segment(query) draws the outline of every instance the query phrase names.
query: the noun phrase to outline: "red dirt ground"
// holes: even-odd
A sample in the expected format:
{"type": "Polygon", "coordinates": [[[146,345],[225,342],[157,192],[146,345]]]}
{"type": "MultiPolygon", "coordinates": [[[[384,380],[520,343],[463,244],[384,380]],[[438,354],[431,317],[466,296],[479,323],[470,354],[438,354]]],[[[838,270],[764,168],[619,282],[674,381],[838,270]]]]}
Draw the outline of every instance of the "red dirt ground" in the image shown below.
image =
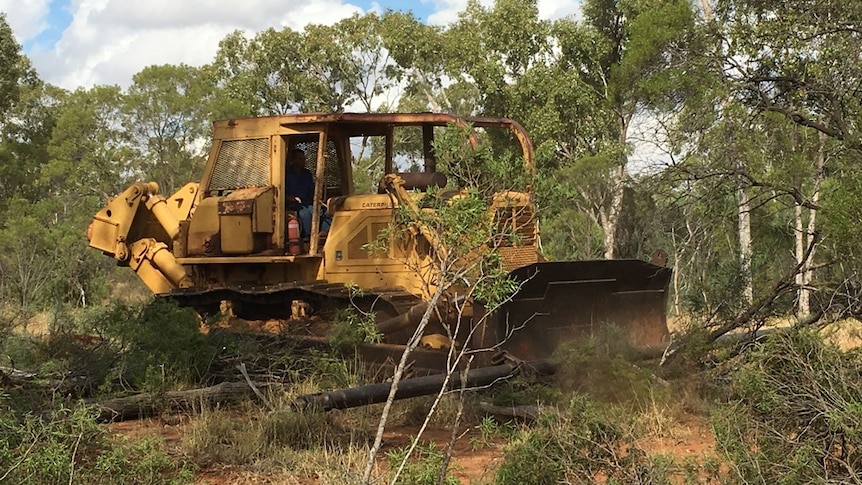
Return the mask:
{"type": "MultiPolygon", "coordinates": [[[[708,425],[702,418],[688,414],[673,430],[673,437],[641,439],[637,444],[649,453],[668,455],[679,461],[689,458],[699,460],[713,452],[715,442],[708,425]]],[[[505,442],[500,439],[482,446],[474,447],[471,439],[480,437],[477,429],[467,429],[460,434],[456,443],[452,471],[462,484],[492,483],[494,471],[502,459],[505,442]]],[[[314,479],[292,479],[286,483],[284,475],[253,471],[234,466],[215,465],[199,470],[194,483],[203,485],[238,484],[275,484],[290,483],[300,485],[315,485],[319,482],[314,479]]],[[[114,433],[136,439],[157,435],[163,439],[168,452],[173,456],[182,457],[182,438],[189,421],[167,425],[162,419],[150,419],[109,424],[109,429],[114,433]]],[[[406,447],[417,431],[417,427],[398,426],[386,431],[380,461],[385,462],[385,451],[406,447]]],[[[428,428],[423,435],[423,440],[434,442],[438,449],[445,449],[451,437],[451,430],[439,428],[428,428]]]]}

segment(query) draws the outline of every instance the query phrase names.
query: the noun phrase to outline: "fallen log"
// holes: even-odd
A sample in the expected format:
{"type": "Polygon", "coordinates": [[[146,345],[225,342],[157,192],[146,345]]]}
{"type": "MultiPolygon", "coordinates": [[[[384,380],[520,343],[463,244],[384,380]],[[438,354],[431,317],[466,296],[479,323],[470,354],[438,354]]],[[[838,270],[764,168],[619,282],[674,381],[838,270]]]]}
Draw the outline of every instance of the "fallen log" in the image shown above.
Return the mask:
{"type": "MultiPolygon", "coordinates": [[[[297,396],[291,404],[291,407],[301,409],[312,409],[324,411],[356,407],[385,402],[388,397],[391,387],[391,382],[386,382],[327,392],[297,396]]],[[[555,368],[550,362],[543,360],[506,364],[469,370],[465,377],[465,388],[485,387],[512,377],[522,372],[531,372],[537,375],[549,375],[555,373],[555,368]]],[[[462,385],[460,372],[456,372],[447,380],[445,374],[427,376],[405,379],[399,382],[395,396],[397,400],[433,394],[437,393],[445,384],[449,391],[460,389],[462,385]]]]}
{"type": "Polygon", "coordinates": [[[507,421],[526,422],[533,422],[538,418],[540,411],[539,406],[535,405],[503,406],[499,406],[485,402],[479,402],[479,408],[485,413],[492,416],[499,421],[503,422],[507,421]]]}
{"type": "Polygon", "coordinates": [[[61,373],[55,373],[47,376],[34,372],[25,371],[13,368],[5,367],[0,367],[0,388],[21,388],[45,392],[53,392],[65,395],[69,394],[77,396],[91,386],[92,382],[85,376],[81,375],[77,375],[71,372],[61,373]]]}
{"type": "MultiPolygon", "coordinates": [[[[143,393],[125,397],[111,399],[97,403],[100,409],[98,420],[102,422],[115,422],[149,417],[163,411],[185,411],[198,410],[205,405],[233,403],[254,395],[254,390],[245,382],[225,382],[213,386],[183,391],[170,391],[163,394],[143,393]]],[[[266,388],[269,384],[254,384],[259,388],[266,388]]]]}
{"type": "Polygon", "coordinates": [[[8,367],[0,367],[0,381],[4,386],[17,385],[26,385],[31,384],[38,379],[38,373],[30,372],[8,367]]]}

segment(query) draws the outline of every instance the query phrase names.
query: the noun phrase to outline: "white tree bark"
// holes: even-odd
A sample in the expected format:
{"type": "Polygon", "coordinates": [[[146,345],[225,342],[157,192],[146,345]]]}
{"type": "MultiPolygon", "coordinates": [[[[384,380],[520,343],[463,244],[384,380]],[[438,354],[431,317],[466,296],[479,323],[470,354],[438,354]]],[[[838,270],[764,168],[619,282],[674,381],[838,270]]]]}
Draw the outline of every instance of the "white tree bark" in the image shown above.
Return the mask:
{"type": "Polygon", "coordinates": [[[750,207],[750,201],[747,189],[744,185],[740,184],[737,190],[738,214],[738,222],[739,258],[741,275],[743,279],[743,290],[742,295],[744,302],[748,305],[753,304],[753,288],[751,262],[753,253],[752,246],[750,207]]]}
{"type": "MultiPolygon", "coordinates": [[[[610,203],[606,211],[600,211],[600,218],[603,231],[603,244],[604,258],[609,260],[615,258],[616,233],[620,215],[622,210],[625,182],[628,175],[627,168],[628,157],[623,151],[622,158],[611,174],[610,203]]],[[[622,147],[626,145],[628,129],[632,118],[632,113],[619,118],[619,142],[622,147]]]]}
{"type": "MultiPolygon", "coordinates": [[[[803,319],[811,313],[810,306],[811,289],[810,285],[813,275],[813,271],[810,267],[810,263],[814,258],[816,248],[812,248],[810,252],[806,251],[814,242],[814,236],[816,229],[817,208],[809,208],[807,226],[803,222],[804,208],[798,203],[795,208],[795,248],[796,262],[803,269],[795,276],[795,281],[798,287],[797,304],[797,319],[803,319]],[[808,253],[808,261],[803,260],[808,253]]],[[[816,207],[819,202],[821,187],[824,176],[824,169],[826,156],[825,151],[826,134],[820,133],[816,173],[814,178],[811,199],[812,205],[816,207]]]]}

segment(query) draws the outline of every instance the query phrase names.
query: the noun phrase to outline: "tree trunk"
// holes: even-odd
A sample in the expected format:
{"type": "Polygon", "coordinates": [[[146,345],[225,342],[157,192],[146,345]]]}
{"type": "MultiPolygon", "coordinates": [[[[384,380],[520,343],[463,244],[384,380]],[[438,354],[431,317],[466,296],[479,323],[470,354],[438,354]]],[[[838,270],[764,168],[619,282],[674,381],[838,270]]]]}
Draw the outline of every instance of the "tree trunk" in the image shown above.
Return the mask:
{"type": "MultiPolygon", "coordinates": [[[[806,236],[804,232],[803,213],[803,207],[796,203],[794,216],[795,248],[795,258],[797,264],[804,264],[805,246],[806,236]]],[[[795,275],[795,282],[798,288],[797,293],[797,311],[796,309],[797,318],[801,319],[810,312],[809,295],[805,287],[806,283],[806,272],[804,269],[795,275]]]]}
{"type": "Polygon", "coordinates": [[[743,280],[743,299],[745,304],[750,306],[753,301],[753,288],[751,262],[752,262],[752,242],[751,229],[750,206],[750,200],[745,186],[741,184],[737,189],[738,209],[738,236],[740,252],[739,257],[741,275],[743,280]]]}
{"type": "Polygon", "coordinates": [[[711,21],[713,18],[712,9],[710,3],[709,5],[709,0],[701,0],[701,1],[704,17],[707,21],[711,21]]]}
{"type": "MultiPolygon", "coordinates": [[[[99,403],[100,411],[99,420],[103,422],[111,422],[145,418],[154,415],[163,410],[186,410],[198,408],[204,404],[235,402],[243,398],[253,395],[253,389],[245,382],[225,382],[214,386],[183,391],[171,391],[161,395],[143,393],[121,398],[110,399],[99,403]]],[[[267,387],[267,385],[257,385],[257,387],[267,387]]]]}
{"type": "MultiPolygon", "coordinates": [[[[813,275],[810,262],[814,259],[815,248],[808,249],[814,242],[816,223],[817,209],[809,207],[807,227],[803,228],[803,206],[796,204],[796,262],[802,269],[796,277],[796,282],[798,286],[797,311],[797,318],[803,321],[810,313],[810,300],[811,290],[810,285],[813,275]]],[[[820,132],[816,173],[813,183],[811,200],[813,206],[817,206],[819,202],[821,185],[824,177],[826,135],[820,132]]]]}
{"type": "MultiPolygon", "coordinates": [[[[622,209],[625,185],[625,181],[627,177],[627,164],[628,158],[623,148],[620,163],[613,170],[611,177],[611,185],[610,204],[605,215],[601,217],[604,235],[603,242],[604,258],[609,260],[615,257],[616,232],[620,214],[622,209]]],[[[619,124],[619,140],[620,146],[624,148],[626,143],[628,127],[631,119],[631,115],[620,117],[619,124]]]]}

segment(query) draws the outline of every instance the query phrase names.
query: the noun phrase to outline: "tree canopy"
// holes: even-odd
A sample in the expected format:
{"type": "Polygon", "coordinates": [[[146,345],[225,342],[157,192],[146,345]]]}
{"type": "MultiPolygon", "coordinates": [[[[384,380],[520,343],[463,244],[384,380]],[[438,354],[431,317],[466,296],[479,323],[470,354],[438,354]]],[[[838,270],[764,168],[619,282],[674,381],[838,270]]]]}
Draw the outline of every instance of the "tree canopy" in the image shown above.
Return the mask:
{"type": "MultiPolygon", "coordinates": [[[[97,295],[108,270],[90,259],[79,236],[102,201],[136,180],[156,180],[167,193],[200,176],[212,119],[308,111],[434,111],[515,118],[527,128],[535,143],[539,175],[536,185],[544,253],[549,259],[648,258],[655,249],[666,249],[676,270],[671,296],[674,311],[739,316],[744,310],[727,302],[769,300],[757,310],[757,316],[789,312],[805,289],[814,292],[810,312],[842,300],[842,312],[853,312],[859,260],[857,200],[862,193],[862,180],[854,166],[861,148],[859,128],[862,111],[861,6],[835,0],[800,1],[724,0],[694,4],[685,0],[584,0],[580,16],[550,20],[540,17],[537,1],[497,0],[490,4],[471,0],[453,23],[428,26],[409,13],[389,11],[356,15],[332,24],[224,36],[212,61],[205,66],[157,65],[144,67],[126,88],[100,85],[69,92],[42,82],[15,41],[4,15],[0,15],[0,166],[0,299],[36,305],[58,287],[69,305],[82,305],[81,292],[97,295]],[[47,274],[34,264],[33,250],[76,262],[51,266],[47,274]],[[45,276],[46,283],[22,283],[24,273],[45,276]],[[807,278],[775,286],[795,270],[807,278]]],[[[373,187],[382,147],[368,145],[354,163],[358,181],[373,187]]],[[[416,140],[404,140],[395,149],[416,152],[416,140]]]]}

